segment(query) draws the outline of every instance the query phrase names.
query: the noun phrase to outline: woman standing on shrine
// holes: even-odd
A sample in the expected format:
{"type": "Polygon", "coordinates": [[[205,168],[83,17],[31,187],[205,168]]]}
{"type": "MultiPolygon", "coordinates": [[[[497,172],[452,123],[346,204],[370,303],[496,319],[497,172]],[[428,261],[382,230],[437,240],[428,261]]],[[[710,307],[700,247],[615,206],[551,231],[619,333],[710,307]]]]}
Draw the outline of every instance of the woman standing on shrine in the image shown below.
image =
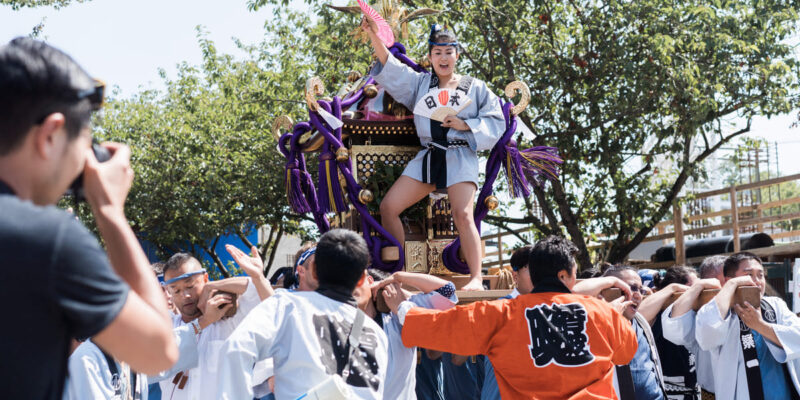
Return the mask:
{"type": "Polygon", "coordinates": [[[392,186],[380,204],[382,225],[403,245],[405,236],[399,214],[437,189],[447,189],[454,222],[459,234],[462,251],[470,272],[470,280],[463,290],[482,290],[480,237],[473,218],[474,199],[478,184],[478,162],[477,151],[491,149],[505,130],[505,123],[500,103],[496,95],[489,90],[484,82],[465,75],[456,75],[455,70],[461,48],[454,34],[438,25],[433,25],[429,36],[428,57],[434,73],[418,73],[395,58],[377,35],[378,26],[370,17],[364,16],[361,27],[368,34],[379,62],[372,72],[375,80],[397,101],[412,111],[416,103],[432,91],[443,89],[456,90],[449,99],[459,101],[469,98],[471,102],[457,114],[448,116],[441,122],[415,114],[413,119],[423,148],[407,166],[402,175],[392,186]]]}

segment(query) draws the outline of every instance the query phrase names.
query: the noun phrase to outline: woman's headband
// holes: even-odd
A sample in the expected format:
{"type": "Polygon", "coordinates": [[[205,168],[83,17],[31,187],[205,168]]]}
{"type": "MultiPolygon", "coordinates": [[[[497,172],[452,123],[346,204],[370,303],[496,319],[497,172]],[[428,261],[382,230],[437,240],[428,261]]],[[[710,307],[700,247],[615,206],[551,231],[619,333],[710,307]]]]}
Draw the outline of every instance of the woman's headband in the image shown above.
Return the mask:
{"type": "MultiPolygon", "coordinates": [[[[458,41],[449,42],[445,42],[441,43],[433,41],[435,34],[441,31],[445,30],[441,25],[437,24],[432,24],[430,34],[429,41],[429,45],[434,46],[451,46],[458,47],[459,45],[458,41]]],[[[451,32],[450,35],[454,37],[451,32]]]]}

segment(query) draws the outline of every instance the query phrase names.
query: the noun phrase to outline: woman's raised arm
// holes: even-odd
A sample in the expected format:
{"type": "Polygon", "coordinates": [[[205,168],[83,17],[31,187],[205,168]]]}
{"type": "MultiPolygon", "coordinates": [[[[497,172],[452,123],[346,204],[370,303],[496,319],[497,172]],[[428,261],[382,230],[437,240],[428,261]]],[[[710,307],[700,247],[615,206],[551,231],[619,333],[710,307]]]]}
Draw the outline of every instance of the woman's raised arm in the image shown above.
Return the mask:
{"type": "Polygon", "coordinates": [[[381,64],[385,65],[388,59],[389,54],[388,50],[382,41],[377,35],[378,27],[375,21],[367,15],[364,15],[361,22],[361,27],[368,35],[377,57],[381,64]]]}

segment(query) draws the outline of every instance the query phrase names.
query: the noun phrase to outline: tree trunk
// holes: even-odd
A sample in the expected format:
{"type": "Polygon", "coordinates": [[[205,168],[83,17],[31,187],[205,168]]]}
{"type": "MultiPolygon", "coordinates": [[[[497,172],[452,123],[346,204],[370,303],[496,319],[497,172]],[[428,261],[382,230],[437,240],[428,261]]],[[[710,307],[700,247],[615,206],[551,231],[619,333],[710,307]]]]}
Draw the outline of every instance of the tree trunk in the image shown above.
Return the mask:
{"type": "Polygon", "coordinates": [[[584,238],[583,232],[579,225],[577,220],[572,212],[566,195],[560,181],[554,180],[552,183],[554,198],[558,207],[562,223],[566,228],[571,240],[576,246],[579,252],[575,258],[581,270],[591,268],[592,264],[584,238]]]}
{"type": "Polygon", "coordinates": [[[211,257],[221,274],[222,274],[223,278],[228,278],[232,276],[216,253],[215,248],[217,244],[220,239],[219,235],[214,241],[211,247],[201,246],[202,249],[211,257]]]}
{"type": "Polygon", "coordinates": [[[284,228],[283,224],[279,224],[279,229],[273,243],[271,245],[269,259],[264,270],[265,275],[271,268],[273,264],[279,243],[282,237],[284,232],[284,228]]]}

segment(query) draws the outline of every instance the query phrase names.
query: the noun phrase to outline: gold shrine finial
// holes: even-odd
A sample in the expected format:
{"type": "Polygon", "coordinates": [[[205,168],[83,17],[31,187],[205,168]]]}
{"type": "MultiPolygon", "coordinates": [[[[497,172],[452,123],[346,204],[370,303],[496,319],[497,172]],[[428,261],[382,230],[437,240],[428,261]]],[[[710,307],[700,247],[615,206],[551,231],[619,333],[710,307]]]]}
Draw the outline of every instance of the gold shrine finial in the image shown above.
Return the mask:
{"type": "Polygon", "coordinates": [[[524,82],[518,81],[513,81],[506,86],[504,92],[507,97],[511,99],[518,94],[521,96],[519,102],[512,107],[511,111],[514,115],[518,115],[525,110],[530,102],[531,97],[531,93],[528,87],[524,82]]]}
{"type": "Polygon", "coordinates": [[[287,115],[281,115],[274,120],[272,126],[272,132],[274,137],[279,140],[281,136],[281,128],[288,131],[292,130],[294,123],[293,119],[287,115]]]}
{"type": "Polygon", "coordinates": [[[315,76],[307,80],[306,84],[305,95],[305,99],[308,106],[312,111],[317,111],[319,106],[315,97],[324,94],[324,85],[321,79],[315,76]]]}

